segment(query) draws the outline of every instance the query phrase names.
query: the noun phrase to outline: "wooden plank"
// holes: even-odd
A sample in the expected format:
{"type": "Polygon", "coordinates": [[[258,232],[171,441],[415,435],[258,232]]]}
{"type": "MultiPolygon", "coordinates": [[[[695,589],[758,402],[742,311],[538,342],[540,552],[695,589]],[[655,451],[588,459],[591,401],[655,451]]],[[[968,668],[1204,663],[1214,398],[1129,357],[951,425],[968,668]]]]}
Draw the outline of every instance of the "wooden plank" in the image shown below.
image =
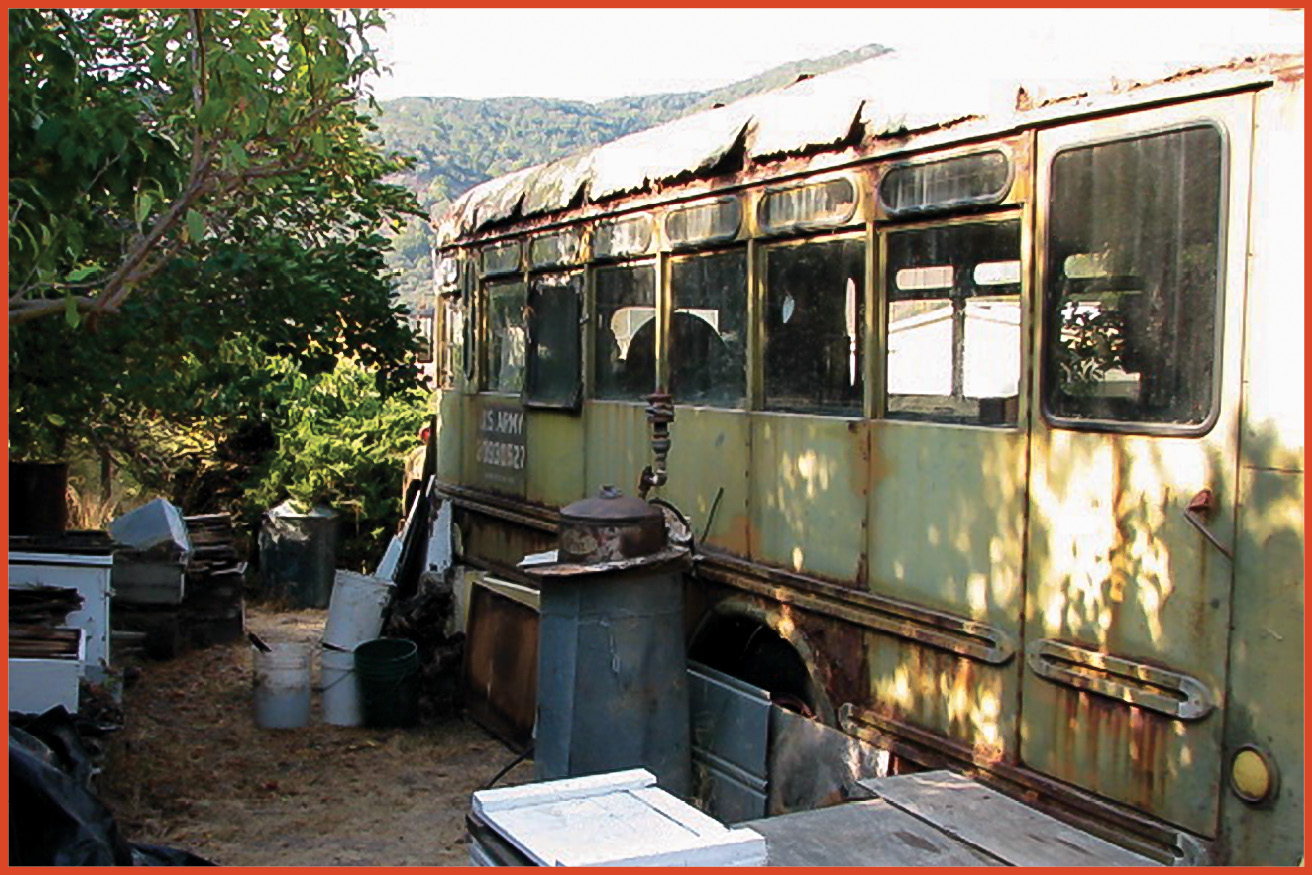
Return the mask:
{"type": "Polygon", "coordinates": [[[1157,866],[1156,862],[1101,839],[960,775],[944,770],[860,781],[861,785],[892,805],[933,825],[947,834],[995,856],[1011,866],[1157,866]]]}
{"type": "Polygon", "coordinates": [[[773,867],[917,867],[998,866],[1001,862],[953,838],[883,800],[875,799],[846,803],[831,807],[756,820],[740,824],[764,836],[768,850],[767,865],[773,867]]]}

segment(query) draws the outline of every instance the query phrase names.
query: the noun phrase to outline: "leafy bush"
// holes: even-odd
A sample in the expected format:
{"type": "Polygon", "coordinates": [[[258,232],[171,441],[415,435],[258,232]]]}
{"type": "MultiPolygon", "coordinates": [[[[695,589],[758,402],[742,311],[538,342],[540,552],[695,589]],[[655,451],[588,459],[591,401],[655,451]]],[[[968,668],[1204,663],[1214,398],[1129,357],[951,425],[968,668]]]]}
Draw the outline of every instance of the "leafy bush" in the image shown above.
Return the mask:
{"type": "Polygon", "coordinates": [[[311,375],[288,359],[272,359],[268,368],[275,377],[266,391],[278,397],[277,407],[270,415],[276,447],[255,470],[243,500],[248,514],[255,515],[290,498],[297,510],[305,511],[318,504],[332,506],[342,516],[342,536],[338,552],[338,566],[364,570],[376,564],[400,519],[403,456],[417,445],[417,433],[426,419],[426,394],[416,389],[386,395],[380,391],[374,373],[352,358],[342,357],[332,371],[311,375]]]}

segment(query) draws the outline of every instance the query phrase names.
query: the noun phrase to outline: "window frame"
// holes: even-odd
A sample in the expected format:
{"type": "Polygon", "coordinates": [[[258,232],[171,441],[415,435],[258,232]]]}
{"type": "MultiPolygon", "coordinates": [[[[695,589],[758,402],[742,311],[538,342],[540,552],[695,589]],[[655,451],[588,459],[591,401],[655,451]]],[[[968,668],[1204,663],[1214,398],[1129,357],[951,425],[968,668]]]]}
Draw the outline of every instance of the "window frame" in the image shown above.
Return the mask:
{"type": "Polygon", "coordinates": [[[761,334],[754,322],[759,316],[752,303],[752,250],[743,239],[727,239],[716,243],[708,242],[671,251],[665,255],[663,286],[658,292],[658,297],[668,309],[669,316],[663,329],[659,357],[669,362],[667,373],[672,384],[673,378],[673,362],[671,358],[671,336],[673,317],[677,309],[673,284],[674,264],[698,258],[733,253],[741,253],[744,271],[743,300],[743,327],[744,337],[743,360],[743,394],[735,406],[683,401],[675,394],[673,402],[693,408],[732,412],[745,412],[753,409],[751,383],[753,348],[761,334]]]}
{"type": "MultiPolygon", "coordinates": [[[[597,274],[603,271],[631,269],[646,269],[651,273],[653,288],[653,318],[657,332],[655,355],[659,356],[661,319],[660,314],[663,295],[660,262],[667,254],[658,249],[631,257],[601,261],[589,261],[586,266],[585,291],[583,317],[585,321],[582,353],[584,373],[583,401],[592,402],[643,405],[647,403],[641,398],[621,398],[599,397],[597,393],[597,370],[598,366],[596,345],[601,312],[597,294],[598,290],[597,274]]],[[[656,391],[655,385],[659,378],[659,359],[657,359],[655,377],[652,387],[647,394],[656,391]]]]}
{"type": "Polygon", "coordinates": [[[878,336],[873,348],[879,360],[875,366],[879,384],[874,387],[880,412],[874,419],[884,422],[940,427],[985,429],[996,432],[1017,432],[1026,430],[1032,348],[1034,293],[1026,248],[1027,234],[1026,230],[1027,214],[1023,204],[999,204],[985,212],[965,211],[956,214],[920,215],[899,223],[877,223],[877,258],[875,284],[876,321],[878,336]],[[889,309],[893,301],[886,279],[889,258],[887,244],[889,234],[965,225],[1002,224],[1016,221],[1019,235],[1016,259],[1020,265],[1018,304],[1020,314],[1018,359],[1019,363],[1016,421],[1008,423],[987,423],[904,415],[889,410],[890,393],[888,389],[889,309]]]}
{"type": "Polygon", "coordinates": [[[528,312],[525,319],[526,344],[524,380],[521,395],[523,407],[533,409],[575,412],[580,411],[584,394],[584,382],[583,378],[585,333],[582,321],[586,313],[585,303],[587,288],[587,273],[580,264],[547,270],[536,271],[528,276],[525,287],[525,307],[528,312]],[[575,332],[578,342],[576,364],[573,389],[567,402],[559,402],[535,399],[530,394],[537,367],[537,340],[534,335],[531,315],[535,282],[543,278],[555,276],[570,279],[577,278],[579,284],[575,297],[575,332]]]}
{"type": "Polygon", "coordinates": [[[759,394],[753,394],[750,382],[748,411],[771,415],[799,416],[852,421],[874,419],[869,414],[868,406],[871,378],[871,311],[879,302],[870,300],[871,279],[870,252],[871,242],[866,223],[789,236],[773,236],[757,240],[756,290],[748,290],[754,301],[752,336],[749,349],[749,371],[751,359],[755,359],[759,394]],[[769,256],[773,252],[812,244],[852,240],[861,244],[863,280],[857,287],[857,298],[860,308],[855,322],[859,333],[856,351],[859,361],[856,372],[862,383],[855,412],[828,412],[816,409],[802,410],[771,407],[769,401],[767,355],[770,332],[766,316],[769,300],[769,256]]]}
{"type": "Polygon", "coordinates": [[[479,283],[480,298],[482,303],[478,335],[479,340],[477,394],[484,394],[504,398],[523,398],[527,375],[528,351],[527,322],[527,313],[522,317],[525,334],[525,351],[524,376],[519,391],[505,391],[488,387],[488,383],[491,372],[489,356],[491,352],[491,328],[490,321],[492,313],[490,286],[517,283],[524,288],[524,311],[528,307],[528,280],[524,273],[504,273],[491,277],[484,277],[479,283]]]}
{"type": "Polygon", "coordinates": [[[1212,116],[1201,116],[1175,123],[1117,132],[1065,144],[1053,151],[1045,165],[1047,200],[1040,203],[1036,197],[1036,208],[1043,211],[1043,238],[1039,242],[1037,257],[1042,281],[1035,295],[1041,329],[1041,343],[1034,357],[1036,372],[1035,386],[1040,414],[1048,427],[1069,431],[1130,435],[1198,438],[1210,433],[1220,419],[1222,406],[1228,275],[1228,241],[1233,148],[1229,131],[1221,120],[1212,116]],[[1220,145],[1220,175],[1217,192],[1218,207],[1216,245],[1217,282],[1214,297],[1214,334],[1212,348],[1211,398],[1208,414],[1200,423],[1171,423],[1062,416],[1051,411],[1048,396],[1050,364],[1048,351],[1052,332],[1049,317],[1049,264],[1052,228],[1052,201],[1055,190],[1055,165],[1058,158],[1068,152],[1145,139],[1195,129],[1210,129],[1217,133],[1220,145]]]}

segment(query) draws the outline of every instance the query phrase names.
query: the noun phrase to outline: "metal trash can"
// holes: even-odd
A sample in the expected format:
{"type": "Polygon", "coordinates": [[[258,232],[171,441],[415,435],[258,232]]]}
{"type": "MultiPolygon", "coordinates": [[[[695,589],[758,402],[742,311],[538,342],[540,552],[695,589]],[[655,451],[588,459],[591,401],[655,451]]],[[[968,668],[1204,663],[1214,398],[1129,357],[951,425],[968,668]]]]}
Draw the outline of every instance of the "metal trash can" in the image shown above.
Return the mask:
{"type": "Polygon", "coordinates": [[[541,587],[534,778],[548,780],[638,768],[647,768],[666,791],[686,798],[691,790],[688,694],[684,633],[682,574],[691,561],[687,550],[667,544],[664,515],[659,508],[605,486],[598,498],[579,501],[563,509],[557,563],[526,568],[541,587]]]}
{"type": "Polygon", "coordinates": [[[261,573],[265,593],[300,608],[328,608],[335,576],[338,533],[338,517],[335,511],[325,507],[316,507],[305,513],[297,512],[288,501],[265,512],[258,539],[261,573]]]}

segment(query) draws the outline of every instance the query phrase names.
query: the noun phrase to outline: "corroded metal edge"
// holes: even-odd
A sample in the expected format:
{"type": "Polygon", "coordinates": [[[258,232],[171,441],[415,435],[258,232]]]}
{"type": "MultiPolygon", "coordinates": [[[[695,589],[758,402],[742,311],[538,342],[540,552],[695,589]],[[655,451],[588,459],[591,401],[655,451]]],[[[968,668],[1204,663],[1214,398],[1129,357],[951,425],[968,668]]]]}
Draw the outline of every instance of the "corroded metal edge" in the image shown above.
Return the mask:
{"type": "Polygon", "coordinates": [[[1170,865],[1212,865],[1213,844],[1166,822],[1049,777],[1016,763],[977,758],[973,746],[889,717],[869,709],[858,708],[849,702],[839,707],[839,724],[843,731],[926,768],[950,768],[1014,798],[1019,799],[1060,820],[1154,860],[1170,865]]]}
{"type": "Polygon", "coordinates": [[[1009,662],[1016,653],[1016,645],[1009,633],[987,624],[880,595],[827,582],[720,553],[704,553],[697,556],[696,575],[823,615],[841,619],[860,626],[911,640],[990,664],[1000,665],[1009,662]]]}
{"type": "Polygon", "coordinates": [[[1182,720],[1193,721],[1207,716],[1216,707],[1211,692],[1201,680],[1186,674],[1051,639],[1038,639],[1026,646],[1026,663],[1034,673],[1050,681],[1106,697],[1182,720]]]}

